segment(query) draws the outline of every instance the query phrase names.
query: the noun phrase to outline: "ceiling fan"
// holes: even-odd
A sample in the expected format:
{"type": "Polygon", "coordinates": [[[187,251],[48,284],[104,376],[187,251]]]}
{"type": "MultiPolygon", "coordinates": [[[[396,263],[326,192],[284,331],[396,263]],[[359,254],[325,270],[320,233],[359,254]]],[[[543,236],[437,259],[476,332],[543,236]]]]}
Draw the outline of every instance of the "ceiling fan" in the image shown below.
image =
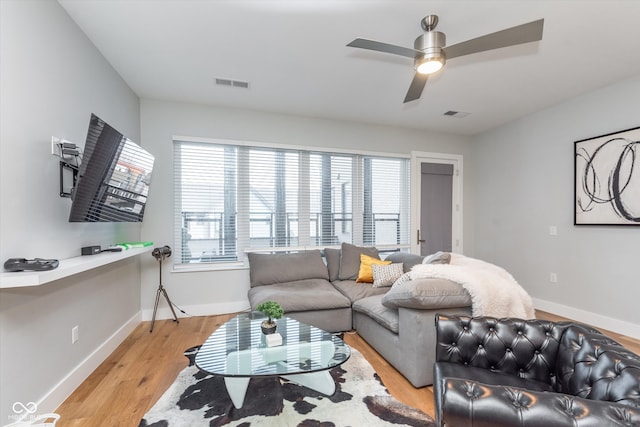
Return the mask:
{"type": "Polygon", "coordinates": [[[421,20],[421,26],[425,33],[416,38],[413,49],[377,41],[359,38],[352,41],[347,46],[393,54],[413,58],[416,71],[403,103],[419,99],[426,84],[429,75],[439,70],[444,66],[446,61],[462,56],[541,40],[542,36],[544,19],[541,19],[492,33],[446,47],[446,39],[445,34],[434,30],[438,23],[438,15],[428,15],[421,20]]]}

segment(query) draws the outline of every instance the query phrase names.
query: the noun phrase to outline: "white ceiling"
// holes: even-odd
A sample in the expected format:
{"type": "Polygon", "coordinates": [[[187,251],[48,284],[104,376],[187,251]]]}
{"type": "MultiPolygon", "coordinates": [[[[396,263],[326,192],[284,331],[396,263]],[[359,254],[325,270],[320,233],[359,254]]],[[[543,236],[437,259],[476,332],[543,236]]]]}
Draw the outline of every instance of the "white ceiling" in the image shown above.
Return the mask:
{"type": "Polygon", "coordinates": [[[259,0],[255,1],[175,0],[58,0],[139,97],[268,111],[315,117],[384,124],[470,135],[475,134],[592,90],[640,73],[640,0],[573,1],[565,0],[427,1],[381,0],[259,0]],[[437,30],[446,33],[448,45],[541,18],[546,19],[542,41],[449,60],[444,70],[429,80],[420,100],[406,104],[402,102],[414,73],[412,59],[344,46],[358,36],[409,47],[421,32],[420,19],[431,13],[441,18],[437,30]],[[214,85],[216,77],[250,82],[249,90],[214,85]],[[470,112],[464,119],[442,116],[447,110],[470,112]]]}

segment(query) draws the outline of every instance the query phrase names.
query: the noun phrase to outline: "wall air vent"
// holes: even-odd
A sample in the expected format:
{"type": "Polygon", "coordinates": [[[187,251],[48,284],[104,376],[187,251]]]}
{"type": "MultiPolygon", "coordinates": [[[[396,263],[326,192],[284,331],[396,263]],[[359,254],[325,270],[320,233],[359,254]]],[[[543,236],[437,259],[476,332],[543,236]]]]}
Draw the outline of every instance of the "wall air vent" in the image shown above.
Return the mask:
{"type": "Polygon", "coordinates": [[[218,85],[230,87],[244,88],[247,89],[249,88],[249,82],[220,78],[215,78],[215,84],[218,85]]]}
{"type": "Polygon", "coordinates": [[[465,112],[463,112],[450,110],[442,114],[445,116],[449,116],[451,117],[462,118],[467,116],[471,113],[465,112]]]}

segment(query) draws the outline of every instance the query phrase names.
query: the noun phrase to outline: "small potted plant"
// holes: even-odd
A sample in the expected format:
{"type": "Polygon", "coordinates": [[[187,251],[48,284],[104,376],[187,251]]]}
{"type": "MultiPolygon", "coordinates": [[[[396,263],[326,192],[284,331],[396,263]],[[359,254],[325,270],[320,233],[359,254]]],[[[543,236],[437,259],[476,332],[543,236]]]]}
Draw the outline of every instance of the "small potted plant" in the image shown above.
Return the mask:
{"type": "Polygon", "coordinates": [[[261,325],[262,332],[266,335],[275,333],[277,324],[273,319],[280,319],[284,313],[284,312],[280,304],[274,301],[266,301],[256,307],[256,310],[268,316],[268,319],[263,321],[261,325]]]}

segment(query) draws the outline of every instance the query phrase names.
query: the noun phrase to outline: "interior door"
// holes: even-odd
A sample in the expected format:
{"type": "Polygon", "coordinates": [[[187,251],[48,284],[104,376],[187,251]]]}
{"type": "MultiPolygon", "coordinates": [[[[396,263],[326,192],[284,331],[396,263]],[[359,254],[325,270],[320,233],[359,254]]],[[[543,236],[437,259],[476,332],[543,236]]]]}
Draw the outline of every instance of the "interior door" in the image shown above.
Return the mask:
{"type": "Polygon", "coordinates": [[[424,256],[439,251],[451,252],[453,248],[452,242],[453,230],[453,184],[454,164],[421,162],[420,175],[420,223],[418,231],[418,239],[420,254],[424,256]]]}
{"type": "Polygon", "coordinates": [[[463,156],[458,154],[412,151],[411,176],[411,194],[410,199],[412,240],[411,245],[411,252],[417,254],[430,254],[439,250],[463,253],[463,156]]]}

